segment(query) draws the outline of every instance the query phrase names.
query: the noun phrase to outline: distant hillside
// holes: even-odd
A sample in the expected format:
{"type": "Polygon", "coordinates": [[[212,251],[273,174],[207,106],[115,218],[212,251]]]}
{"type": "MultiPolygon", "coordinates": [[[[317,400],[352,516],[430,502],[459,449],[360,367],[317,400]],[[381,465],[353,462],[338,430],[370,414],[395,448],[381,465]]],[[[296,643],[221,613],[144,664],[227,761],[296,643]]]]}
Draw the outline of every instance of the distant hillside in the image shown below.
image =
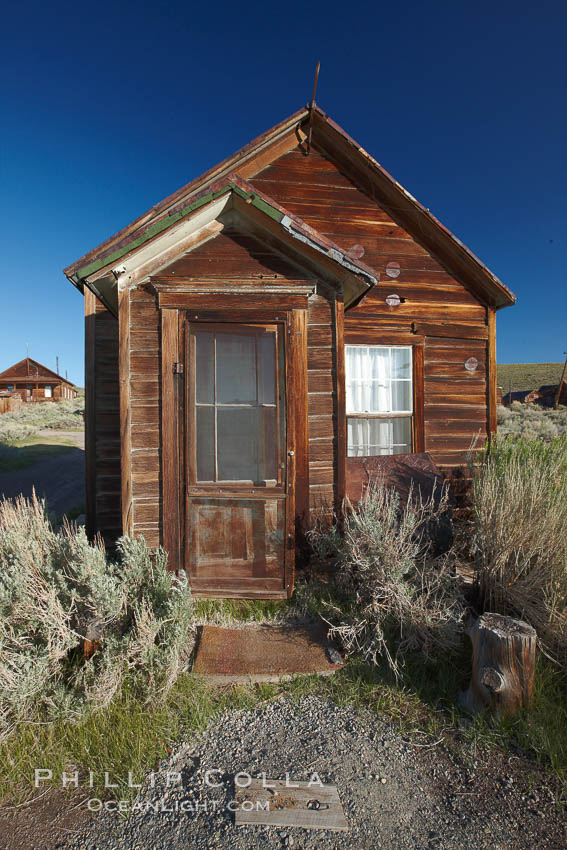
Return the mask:
{"type": "Polygon", "coordinates": [[[563,363],[522,363],[518,364],[499,364],[497,368],[498,385],[502,387],[504,395],[510,391],[510,381],[512,391],[530,390],[546,384],[556,384],[560,379],[563,363]]]}

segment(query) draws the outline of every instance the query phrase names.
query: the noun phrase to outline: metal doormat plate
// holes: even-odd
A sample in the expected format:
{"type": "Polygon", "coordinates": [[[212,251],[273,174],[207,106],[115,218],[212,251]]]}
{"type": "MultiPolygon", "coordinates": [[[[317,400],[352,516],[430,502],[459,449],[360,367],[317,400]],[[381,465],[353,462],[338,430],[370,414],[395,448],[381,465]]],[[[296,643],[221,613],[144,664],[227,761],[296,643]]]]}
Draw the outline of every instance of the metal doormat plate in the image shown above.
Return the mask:
{"type": "Polygon", "coordinates": [[[235,811],[235,825],[266,825],[278,827],[302,827],[308,829],[325,829],[339,831],[348,831],[348,826],[336,786],[309,782],[297,782],[293,780],[254,779],[246,788],[235,788],[235,796],[238,806],[235,811]]]}

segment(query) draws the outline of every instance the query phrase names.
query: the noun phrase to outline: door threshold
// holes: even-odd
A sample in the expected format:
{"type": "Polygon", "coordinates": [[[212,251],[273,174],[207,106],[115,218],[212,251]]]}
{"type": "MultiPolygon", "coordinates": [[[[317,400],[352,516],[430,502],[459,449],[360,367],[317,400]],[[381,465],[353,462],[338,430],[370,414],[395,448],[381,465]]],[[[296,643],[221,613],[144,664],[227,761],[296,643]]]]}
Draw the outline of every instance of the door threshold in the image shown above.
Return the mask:
{"type": "Polygon", "coordinates": [[[208,590],[200,589],[191,591],[193,597],[213,599],[217,598],[242,599],[266,599],[273,600],[288,599],[288,594],[286,590],[277,591],[275,590],[244,590],[240,591],[234,590],[208,590]]]}

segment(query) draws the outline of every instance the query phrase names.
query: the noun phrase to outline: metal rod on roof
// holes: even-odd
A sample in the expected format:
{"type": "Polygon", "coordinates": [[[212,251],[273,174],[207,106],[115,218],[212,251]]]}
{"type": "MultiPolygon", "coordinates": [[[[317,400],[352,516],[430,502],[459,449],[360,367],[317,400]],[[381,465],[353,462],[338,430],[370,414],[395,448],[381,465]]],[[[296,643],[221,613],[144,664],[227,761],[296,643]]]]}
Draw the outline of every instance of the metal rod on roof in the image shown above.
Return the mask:
{"type": "Polygon", "coordinates": [[[320,61],[318,61],[316,68],[313,89],[312,96],[310,106],[312,109],[315,104],[315,98],[318,81],[319,74],[320,68],[320,61]]]}
{"type": "Polygon", "coordinates": [[[311,100],[309,104],[309,128],[307,144],[307,154],[309,154],[311,148],[312,132],[312,112],[313,108],[316,104],[315,99],[319,75],[320,67],[320,60],[317,63],[315,74],[313,87],[312,96],[311,100]]]}

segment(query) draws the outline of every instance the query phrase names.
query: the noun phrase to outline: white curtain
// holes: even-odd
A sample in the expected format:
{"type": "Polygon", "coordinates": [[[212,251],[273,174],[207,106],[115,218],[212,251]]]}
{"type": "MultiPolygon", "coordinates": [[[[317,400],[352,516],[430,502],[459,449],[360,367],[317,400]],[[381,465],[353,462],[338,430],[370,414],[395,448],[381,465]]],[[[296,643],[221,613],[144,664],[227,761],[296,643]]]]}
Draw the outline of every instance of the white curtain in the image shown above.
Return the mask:
{"type": "Polygon", "coordinates": [[[365,418],[354,418],[348,414],[380,414],[403,411],[411,412],[411,348],[391,348],[387,346],[346,346],[346,399],[348,456],[362,457],[411,451],[411,419],[365,418]]]}
{"type": "Polygon", "coordinates": [[[346,405],[348,413],[381,412],[388,412],[390,408],[389,375],[390,354],[388,348],[378,347],[346,346],[346,405]]]}
{"type": "Polygon", "coordinates": [[[393,450],[392,443],[392,420],[384,419],[369,419],[349,418],[347,432],[348,455],[352,457],[368,457],[376,455],[392,454],[393,450]]]}

